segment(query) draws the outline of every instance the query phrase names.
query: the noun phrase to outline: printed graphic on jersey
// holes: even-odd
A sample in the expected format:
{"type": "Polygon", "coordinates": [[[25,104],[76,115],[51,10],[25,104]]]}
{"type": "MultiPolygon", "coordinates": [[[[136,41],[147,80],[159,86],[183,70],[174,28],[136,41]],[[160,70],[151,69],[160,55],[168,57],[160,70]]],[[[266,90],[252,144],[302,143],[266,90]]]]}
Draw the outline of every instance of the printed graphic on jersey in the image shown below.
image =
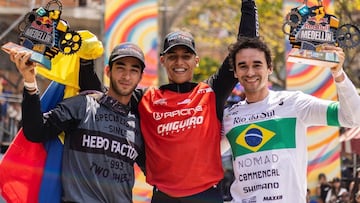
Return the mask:
{"type": "Polygon", "coordinates": [[[333,102],[335,103],[330,104],[327,110],[327,125],[332,126],[340,126],[340,124],[338,120],[338,111],[339,103],[337,102],[333,102]]]}
{"type": "Polygon", "coordinates": [[[259,149],[271,139],[275,136],[275,133],[271,131],[254,124],[252,124],[246,128],[238,137],[236,140],[236,143],[254,152],[258,151],[259,149]]]}
{"type": "Polygon", "coordinates": [[[129,163],[133,163],[135,161],[139,154],[138,155],[139,148],[135,145],[128,139],[123,137],[115,137],[115,136],[103,133],[104,134],[96,134],[96,132],[93,134],[90,133],[92,132],[79,130],[79,131],[76,135],[70,136],[70,149],[89,153],[100,154],[105,154],[110,157],[120,158],[124,161],[129,163]]]}
{"type": "Polygon", "coordinates": [[[296,145],[295,138],[296,118],[284,118],[282,119],[276,119],[250,124],[240,125],[235,127],[229,131],[226,135],[230,142],[234,157],[256,152],[278,149],[295,148],[296,145]]]}
{"type": "Polygon", "coordinates": [[[173,111],[165,112],[152,112],[154,120],[159,121],[160,124],[156,126],[156,130],[159,135],[163,136],[184,131],[195,128],[198,126],[203,124],[204,120],[204,119],[203,115],[199,115],[204,113],[203,107],[201,105],[197,105],[199,106],[189,108],[179,109],[173,111]],[[167,123],[162,123],[165,122],[167,123]]]}
{"type": "Polygon", "coordinates": [[[177,103],[178,105],[182,105],[187,104],[191,102],[191,99],[188,98],[182,101],[177,103]]]}
{"type": "Polygon", "coordinates": [[[197,92],[197,94],[203,94],[211,92],[213,92],[213,89],[210,87],[206,87],[208,88],[200,88],[197,92]]]}
{"type": "Polygon", "coordinates": [[[167,102],[165,98],[161,98],[161,99],[156,100],[152,103],[155,105],[167,105],[167,102]]]}
{"type": "Polygon", "coordinates": [[[243,199],[241,203],[256,203],[256,196],[254,196],[252,197],[247,199],[243,199]]]}

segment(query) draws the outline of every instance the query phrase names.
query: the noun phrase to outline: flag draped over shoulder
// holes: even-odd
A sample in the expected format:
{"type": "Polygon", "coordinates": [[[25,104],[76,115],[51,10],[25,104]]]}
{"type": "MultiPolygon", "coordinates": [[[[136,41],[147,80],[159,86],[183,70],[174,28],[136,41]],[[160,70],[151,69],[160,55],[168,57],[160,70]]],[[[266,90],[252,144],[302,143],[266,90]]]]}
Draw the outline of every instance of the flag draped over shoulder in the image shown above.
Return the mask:
{"type": "MultiPolygon", "coordinates": [[[[62,155],[63,145],[62,134],[59,135],[57,139],[50,140],[45,143],[34,143],[27,140],[24,135],[21,128],[1,160],[0,165],[0,193],[8,203],[48,203],[61,202],[61,183],[60,178],[62,155]]],[[[82,45],[78,52],[72,55],[64,55],[60,52],[51,62],[51,70],[38,66],[36,72],[52,81],[43,94],[41,98],[42,113],[48,111],[65,98],[76,95],[81,89],[79,86],[80,58],[90,60],[100,57],[103,53],[103,47],[101,42],[97,37],[87,30],[78,31],[82,39],[82,45]]]]}
{"type": "MultiPolygon", "coordinates": [[[[74,90],[69,91],[70,93],[77,94],[79,90],[79,68],[80,70],[79,62],[79,58],[85,59],[89,60],[98,58],[102,55],[104,50],[101,41],[99,41],[95,35],[88,31],[84,30],[85,31],[76,31],[81,35],[82,43],[79,51],[72,55],[65,55],[60,52],[53,58],[52,63],[51,70],[48,69],[41,66],[37,66],[37,73],[51,80],[67,86],[67,88],[74,88],[74,90]]],[[[73,95],[65,95],[65,98],[73,95]]]]}
{"type": "Polygon", "coordinates": [[[22,129],[20,130],[14,139],[12,143],[6,152],[0,164],[0,180],[1,194],[6,201],[10,203],[22,203],[26,202],[31,203],[37,203],[38,191],[43,171],[42,171],[45,161],[46,151],[41,143],[31,143],[24,137],[22,129]]]}

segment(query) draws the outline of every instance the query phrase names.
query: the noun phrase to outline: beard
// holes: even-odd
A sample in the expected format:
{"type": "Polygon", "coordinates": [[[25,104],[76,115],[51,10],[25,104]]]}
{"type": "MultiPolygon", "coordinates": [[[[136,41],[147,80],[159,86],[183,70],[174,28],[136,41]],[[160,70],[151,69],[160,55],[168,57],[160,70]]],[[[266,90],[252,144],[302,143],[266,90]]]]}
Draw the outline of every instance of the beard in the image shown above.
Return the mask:
{"type": "Polygon", "coordinates": [[[118,96],[130,96],[136,87],[136,86],[129,88],[131,89],[122,90],[118,85],[114,79],[113,81],[111,77],[110,79],[110,88],[112,88],[113,93],[117,95],[118,96]]]}

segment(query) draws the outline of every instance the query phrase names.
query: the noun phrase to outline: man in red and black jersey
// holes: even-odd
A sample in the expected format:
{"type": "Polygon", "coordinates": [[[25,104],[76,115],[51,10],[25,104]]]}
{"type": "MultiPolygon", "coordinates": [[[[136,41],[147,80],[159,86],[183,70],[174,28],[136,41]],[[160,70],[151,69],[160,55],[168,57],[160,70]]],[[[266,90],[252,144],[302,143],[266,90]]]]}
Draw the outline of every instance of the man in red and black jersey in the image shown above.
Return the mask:
{"type": "MultiPolygon", "coordinates": [[[[144,137],[146,156],[146,181],[154,187],[152,203],[171,203],[175,202],[188,203],[217,203],[224,202],[217,185],[223,177],[223,173],[220,150],[221,123],[223,114],[223,108],[226,100],[237,82],[227,57],[217,72],[205,81],[199,83],[191,82],[195,68],[197,68],[200,59],[196,51],[194,39],[190,33],[182,31],[177,31],[169,34],[165,38],[163,50],[160,57],[160,62],[165,68],[168,76],[169,84],[163,85],[158,88],[150,88],[143,92],[137,92],[142,96],[139,107],[141,129],[144,137]]],[[[257,9],[253,0],[242,0],[242,17],[239,28],[238,38],[242,36],[253,37],[258,36],[257,9]]]]}

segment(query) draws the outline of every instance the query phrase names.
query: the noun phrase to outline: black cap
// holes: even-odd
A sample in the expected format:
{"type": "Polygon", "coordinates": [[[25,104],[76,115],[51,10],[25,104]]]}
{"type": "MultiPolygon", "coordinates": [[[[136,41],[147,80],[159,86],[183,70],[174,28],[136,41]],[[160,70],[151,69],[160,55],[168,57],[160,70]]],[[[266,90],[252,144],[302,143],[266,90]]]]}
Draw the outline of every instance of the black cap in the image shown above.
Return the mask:
{"type": "Polygon", "coordinates": [[[196,54],[194,38],[193,37],[189,32],[179,31],[169,33],[165,38],[164,43],[163,53],[162,51],[161,55],[166,53],[167,52],[172,48],[176,46],[182,45],[187,47],[193,52],[196,54]]]}
{"type": "Polygon", "coordinates": [[[109,65],[112,66],[112,63],[117,60],[121,58],[128,57],[134,57],[138,59],[141,63],[142,67],[142,71],[145,67],[145,58],[143,53],[141,49],[136,44],[129,42],[124,42],[126,43],[122,43],[116,46],[111,53],[109,60],[109,65]]]}

